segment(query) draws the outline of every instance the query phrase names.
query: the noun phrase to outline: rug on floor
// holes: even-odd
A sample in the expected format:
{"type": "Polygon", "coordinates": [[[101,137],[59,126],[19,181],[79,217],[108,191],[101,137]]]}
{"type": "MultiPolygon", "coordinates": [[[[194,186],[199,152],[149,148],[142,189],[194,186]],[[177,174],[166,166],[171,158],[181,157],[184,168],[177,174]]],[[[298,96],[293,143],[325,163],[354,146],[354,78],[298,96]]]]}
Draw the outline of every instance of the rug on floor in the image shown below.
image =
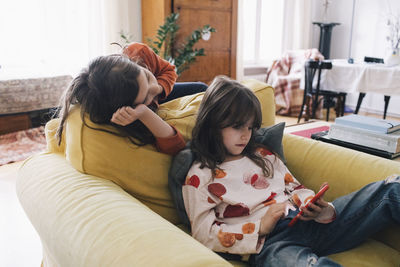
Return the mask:
{"type": "Polygon", "coordinates": [[[15,132],[2,135],[0,135],[0,166],[6,164],[23,160],[34,154],[44,151],[46,147],[46,143],[44,131],[44,125],[39,127],[15,132]]]}

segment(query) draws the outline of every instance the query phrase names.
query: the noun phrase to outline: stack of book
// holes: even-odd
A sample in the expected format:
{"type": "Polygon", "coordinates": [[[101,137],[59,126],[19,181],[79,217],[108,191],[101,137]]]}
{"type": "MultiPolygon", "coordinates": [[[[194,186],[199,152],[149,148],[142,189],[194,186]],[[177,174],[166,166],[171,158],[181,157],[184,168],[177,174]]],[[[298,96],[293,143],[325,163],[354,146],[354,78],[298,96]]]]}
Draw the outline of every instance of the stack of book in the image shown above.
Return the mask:
{"type": "Polygon", "coordinates": [[[336,118],[335,123],[331,125],[329,132],[314,134],[312,138],[358,150],[390,159],[400,156],[400,122],[393,121],[353,114],[336,118]]]}

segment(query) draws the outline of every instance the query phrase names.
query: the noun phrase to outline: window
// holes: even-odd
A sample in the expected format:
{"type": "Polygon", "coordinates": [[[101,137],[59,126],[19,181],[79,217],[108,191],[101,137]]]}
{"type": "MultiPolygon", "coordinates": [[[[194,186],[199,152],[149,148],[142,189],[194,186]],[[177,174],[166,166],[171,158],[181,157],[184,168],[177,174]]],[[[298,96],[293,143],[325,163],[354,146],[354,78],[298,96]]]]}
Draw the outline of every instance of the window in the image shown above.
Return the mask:
{"type": "Polygon", "coordinates": [[[282,54],[282,39],[283,25],[284,5],[284,1],[268,0],[245,0],[243,3],[243,20],[244,24],[243,31],[243,61],[245,66],[268,66],[273,59],[282,54]]]}
{"type": "Polygon", "coordinates": [[[101,1],[95,0],[12,0],[0,2],[0,33],[1,37],[0,48],[0,71],[6,72],[12,70],[19,71],[23,70],[41,73],[39,70],[46,72],[74,73],[80,70],[91,59],[105,52],[105,46],[110,44],[105,40],[104,9],[101,1]]]}

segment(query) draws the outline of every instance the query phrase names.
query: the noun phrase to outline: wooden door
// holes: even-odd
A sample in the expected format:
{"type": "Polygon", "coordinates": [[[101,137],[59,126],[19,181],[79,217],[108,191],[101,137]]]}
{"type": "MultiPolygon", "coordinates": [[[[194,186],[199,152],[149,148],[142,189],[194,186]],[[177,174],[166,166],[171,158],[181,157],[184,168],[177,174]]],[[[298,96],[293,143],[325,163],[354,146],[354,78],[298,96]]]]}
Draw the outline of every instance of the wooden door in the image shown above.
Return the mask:
{"type": "Polygon", "coordinates": [[[237,0],[173,0],[173,12],[180,12],[179,22],[180,28],[178,33],[175,48],[179,47],[179,43],[181,42],[195,30],[207,24],[215,28],[217,32],[213,33],[208,41],[201,40],[194,46],[198,48],[204,48],[206,56],[201,56],[197,57],[196,62],[191,65],[189,69],[184,71],[178,79],[178,81],[200,81],[208,83],[217,75],[225,75],[235,79],[236,77],[236,53],[237,9],[237,0]]]}
{"type": "Polygon", "coordinates": [[[142,26],[142,42],[148,44],[149,44],[148,40],[149,38],[154,40],[158,30],[159,26],[164,24],[165,18],[171,14],[172,8],[172,0],[141,0],[142,26]]]}

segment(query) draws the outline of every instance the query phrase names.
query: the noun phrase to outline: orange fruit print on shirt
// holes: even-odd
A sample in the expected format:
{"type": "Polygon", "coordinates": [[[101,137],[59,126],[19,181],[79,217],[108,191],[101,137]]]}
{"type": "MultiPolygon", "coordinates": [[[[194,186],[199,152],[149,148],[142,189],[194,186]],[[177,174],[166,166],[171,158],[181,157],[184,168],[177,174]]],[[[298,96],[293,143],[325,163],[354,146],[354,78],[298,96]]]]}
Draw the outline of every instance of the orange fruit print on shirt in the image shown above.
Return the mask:
{"type": "Polygon", "coordinates": [[[241,234],[235,233],[235,238],[238,240],[242,240],[243,238],[243,234],[241,234]]]}
{"type": "Polygon", "coordinates": [[[242,230],[243,234],[252,234],[254,232],[255,228],[255,224],[253,223],[247,223],[242,226],[242,230]]]}
{"type": "Polygon", "coordinates": [[[214,204],[216,202],[214,200],[209,197],[207,199],[208,203],[214,204]]]}
{"type": "Polygon", "coordinates": [[[218,238],[221,244],[225,247],[229,247],[233,246],[236,240],[235,234],[226,232],[222,232],[221,229],[218,233],[218,238]]]}
{"type": "Polygon", "coordinates": [[[222,178],[226,176],[226,174],[223,170],[217,169],[212,173],[214,174],[214,178],[222,178]]]}
{"type": "Polygon", "coordinates": [[[305,205],[309,203],[308,202],[314,197],[312,196],[307,197],[304,201],[305,205]]]}
{"type": "Polygon", "coordinates": [[[297,207],[300,207],[302,203],[297,194],[294,194],[292,198],[297,207]]]}
{"type": "Polygon", "coordinates": [[[293,176],[289,173],[286,173],[284,178],[285,184],[290,184],[288,183],[294,182],[293,176]]]}

